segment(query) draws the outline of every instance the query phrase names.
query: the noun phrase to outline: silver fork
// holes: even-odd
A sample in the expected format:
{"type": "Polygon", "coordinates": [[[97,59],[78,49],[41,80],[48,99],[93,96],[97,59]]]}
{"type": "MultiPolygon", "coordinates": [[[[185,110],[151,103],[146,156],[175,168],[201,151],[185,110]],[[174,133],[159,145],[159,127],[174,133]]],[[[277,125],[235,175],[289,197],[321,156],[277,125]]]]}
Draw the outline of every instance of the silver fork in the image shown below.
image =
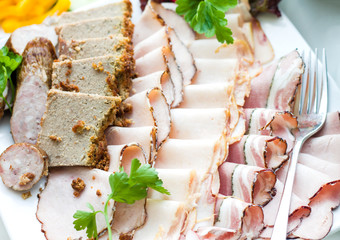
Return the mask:
{"type": "Polygon", "coordinates": [[[326,54],[325,49],[323,49],[322,58],[321,74],[319,74],[319,66],[317,56],[317,49],[315,49],[315,59],[312,65],[312,55],[310,50],[308,58],[303,56],[305,63],[305,71],[302,77],[302,82],[300,90],[300,100],[297,102],[298,106],[296,109],[295,114],[298,118],[299,126],[299,131],[295,134],[296,142],[293,150],[286,180],[284,188],[278,213],[276,219],[271,239],[274,240],[285,240],[287,237],[287,230],[291,196],[298,159],[299,152],[304,142],[321,129],[326,119],[328,104],[328,81],[326,61],[326,54]]]}

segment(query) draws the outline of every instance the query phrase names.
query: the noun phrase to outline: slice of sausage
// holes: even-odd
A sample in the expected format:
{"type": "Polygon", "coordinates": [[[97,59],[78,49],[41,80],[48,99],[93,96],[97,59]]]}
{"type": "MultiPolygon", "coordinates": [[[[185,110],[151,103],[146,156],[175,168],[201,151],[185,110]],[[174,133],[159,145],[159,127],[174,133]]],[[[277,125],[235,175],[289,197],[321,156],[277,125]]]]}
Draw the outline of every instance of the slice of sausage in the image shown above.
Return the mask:
{"type": "Polygon", "coordinates": [[[0,175],[4,184],[8,187],[18,191],[22,191],[31,189],[40,179],[42,176],[47,175],[47,170],[48,158],[47,154],[36,146],[31,144],[25,143],[19,143],[9,146],[0,156],[0,175]]]}
{"type": "Polygon", "coordinates": [[[19,143],[23,142],[32,144],[36,143],[38,134],[41,128],[40,124],[41,118],[45,110],[45,106],[47,98],[47,93],[50,88],[51,84],[52,66],[53,62],[56,57],[55,49],[53,45],[48,39],[42,38],[36,38],[27,44],[23,54],[23,61],[18,73],[18,82],[12,117],[10,121],[12,135],[15,143],[19,143]]]}

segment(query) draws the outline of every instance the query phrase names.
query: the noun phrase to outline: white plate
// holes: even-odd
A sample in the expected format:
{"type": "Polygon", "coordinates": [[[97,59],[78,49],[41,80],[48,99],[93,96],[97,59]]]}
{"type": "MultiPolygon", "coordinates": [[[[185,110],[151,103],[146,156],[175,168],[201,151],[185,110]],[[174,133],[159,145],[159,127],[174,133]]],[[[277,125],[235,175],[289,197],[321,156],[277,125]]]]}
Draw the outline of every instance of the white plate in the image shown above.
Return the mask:
{"type": "MultiPolygon", "coordinates": [[[[5,187],[0,181],[0,215],[8,232],[10,239],[15,240],[29,239],[40,240],[45,240],[44,236],[41,230],[41,226],[35,216],[36,209],[38,200],[37,196],[39,189],[44,186],[46,180],[41,180],[31,191],[32,195],[33,196],[26,200],[21,199],[21,194],[5,187]]],[[[286,54],[296,48],[301,49],[310,49],[308,45],[286,16],[283,14],[280,19],[270,15],[261,16],[260,21],[264,30],[271,42],[275,51],[276,59],[286,54]]],[[[13,141],[10,133],[9,116],[7,113],[4,118],[0,121],[0,153],[13,143],[13,141]]],[[[337,96],[340,96],[340,91],[332,79],[330,79],[330,95],[329,93],[330,104],[329,111],[333,111],[340,110],[340,105],[337,106],[337,96]]],[[[339,231],[340,229],[340,209],[335,211],[334,222],[332,232],[339,231]]],[[[137,19],[140,14],[139,7],[136,0],[132,0],[135,12],[133,18],[137,19]]],[[[96,6],[115,1],[106,0],[97,2],[90,6],[96,6]]],[[[0,46],[4,45],[4,40],[0,38],[0,46]]],[[[62,221],[62,219],[56,219],[56,221],[62,221]]]]}

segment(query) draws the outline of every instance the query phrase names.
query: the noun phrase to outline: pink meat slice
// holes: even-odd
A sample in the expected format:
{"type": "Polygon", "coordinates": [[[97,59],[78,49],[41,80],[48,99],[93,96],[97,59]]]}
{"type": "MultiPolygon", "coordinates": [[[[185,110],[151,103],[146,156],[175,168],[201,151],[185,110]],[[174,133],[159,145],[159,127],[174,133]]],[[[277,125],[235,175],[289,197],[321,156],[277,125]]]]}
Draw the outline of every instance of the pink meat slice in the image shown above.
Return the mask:
{"type": "Polygon", "coordinates": [[[113,126],[106,129],[105,134],[107,141],[107,145],[123,145],[121,144],[127,145],[133,143],[137,143],[143,150],[145,154],[146,158],[148,162],[154,158],[154,154],[156,141],[156,129],[154,126],[136,127],[117,127],[113,126]]]}
{"type": "Polygon", "coordinates": [[[227,160],[229,162],[244,164],[266,168],[274,170],[281,166],[284,162],[288,160],[287,149],[287,145],[286,141],[278,137],[265,136],[259,135],[245,135],[240,141],[236,143],[231,145],[230,148],[227,160]]]}
{"type": "Polygon", "coordinates": [[[142,77],[139,77],[132,80],[132,86],[131,95],[150,89],[157,88],[161,89],[166,99],[168,104],[171,105],[174,100],[174,87],[168,70],[164,71],[160,71],[149,74],[142,77]]]}
{"type": "Polygon", "coordinates": [[[153,126],[157,127],[156,140],[156,148],[159,148],[169,135],[170,129],[170,112],[169,107],[163,94],[160,89],[155,88],[155,89],[148,90],[134,95],[125,100],[126,102],[132,105],[133,111],[125,116],[132,120],[131,128],[132,127],[153,126]]]}
{"type": "Polygon", "coordinates": [[[0,175],[4,184],[9,187],[17,191],[22,191],[31,189],[41,178],[42,176],[46,176],[48,172],[47,165],[48,167],[48,157],[46,153],[42,150],[36,146],[26,143],[19,143],[9,146],[0,156],[0,175]]]}
{"type": "MultiPolygon", "coordinates": [[[[80,231],[76,231],[73,224],[74,219],[73,216],[77,210],[90,211],[87,207],[87,203],[91,203],[95,210],[103,210],[103,202],[107,200],[107,195],[111,193],[111,189],[108,181],[110,173],[105,171],[83,167],[67,167],[63,168],[56,168],[50,169],[47,185],[40,195],[36,214],[37,218],[42,224],[42,229],[47,239],[65,239],[69,238],[76,239],[81,237],[85,239],[87,238],[85,230],[80,231]],[[79,178],[85,183],[85,187],[77,198],[74,194],[74,190],[71,185],[73,180],[77,180],[79,178]]],[[[103,215],[99,214],[96,216],[98,233],[103,232],[106,228],[106,223],[103,215]]],[[[109,221],[111,221],[113,216],[113,203],[112,199],[109,203],[108,211],[109,221]]]]}
{"type": "Polygon", "coordinates": [[[264,217],[262,209],[260,206],[247,203],[237,198],[233,197],[227,197],[219,194],[219,198],[216,204],[217,219],[214,226],[221,227],[228,229],[232,229],[236,231],[237,235],[242,239],[244,238],[248,238],[252,239],[257,238],[264,227],[264,217]]]}
{"type": "Polygon", "coordinates": [[[159,47],[171,46],[171,49],[175,56],[175,60],[179,68],[183,75],[184,85],[189,85],[196,72],[196,68],[193,57],[188,49],[182,42],[178,37],[176,33],[172,28],[164,26],[158,31],[135,46],[134,50],[135,58],[139,58],[143,56],[149,52],[159,47]]]}
{"type": "Polygon", "coordinates": [[[263,72],[258,76],[252,79],[251,82],[251,90],[249,96],[250,97],[245,98],[245,102],[244,107],[247,108],[265,108],[269,94],[270,88],[275,72],[277,68],[277,63],[274,63],[264,68],[263,72]]]}
{"type": "Polygon", "coordinates": [[[258,167],[232,163],[226,162],[220,166],[219,171],[221,184],[220,189],[220,193],[226,196],[234,196],[239,198],[246,202],[251,203],[262,205],[266,205],[272,198],[272,192],[276,181],[276,177],[275,173],[271,170],[258,167]]]}
{"type": "Polygon", "coordinates": [[[255,59],[259,61],[263,64],[270,62],[274,57],[275,56],[274,51],[270,42],[266,35],[262,29],[260,23],[254,18],[252,18],[251,23],[252,28],[253,32],[254,46],[254,51],[255,59]]]}
{"type": "Polygon", "coordinates": [[[295,50],[280,59],[274,76],[271,85],[268,98],[266,107],[272,109],[291,111],[298,85],[300,85],[302,75],[304,71],[304,65],[301,57],[297,51],[295,50]]]}

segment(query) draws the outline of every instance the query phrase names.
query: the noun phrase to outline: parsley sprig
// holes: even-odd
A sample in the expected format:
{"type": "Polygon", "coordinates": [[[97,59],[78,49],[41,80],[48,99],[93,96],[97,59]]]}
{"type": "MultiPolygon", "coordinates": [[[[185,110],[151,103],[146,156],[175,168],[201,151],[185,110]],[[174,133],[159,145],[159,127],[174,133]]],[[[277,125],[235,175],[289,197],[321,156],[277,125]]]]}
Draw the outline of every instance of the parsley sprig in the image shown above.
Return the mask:
{"type": "Polygon", "coordinates": [[[169,191],[162,186],[163,183],[155,169],[148,164],[142,165],[138,159],[132,159],[131,165],[130,176],[125,172],[123,168],[120,168],[120,171],[110,175],[109,178],[109,183],[112,191],[109,195],[104,206],[104,211],[96,211],[92,205],[88,203],[87,205],[91,212],[77,210],[73,216],[76,220],[73,222],[74,228],[78,231],[86,229],[87,237],[98,239],[96,220],[96,214],[101,213],[104,215],[108,231],[109,239],[112,240],[112,235],[108,212],[108,204],[110,200],[124,203],[133,204],[135,201],[143,199],[147,197],[147,189],[151,188],[161,193],[170,195],[169,191]]]}
{"type": "Polygon", "coordinates": [[[8,102],[4,95],[4,92],[7,86],[8,80],[9,80],[10,85],[13,95],[15,91],[14,86],[14,85],[11,79],[11,75],[14,70],[19,66],[22,60],[22,56],[21,56],[9,51],[9,50],[5,45],[4,47],[0,49],[0,96],[6,104],[11,112],[12,112],[11,106],[8,102]]]}
{"type": "Polygon", "coordinates": [[[176,2],[178,5],[175,11],[180,15],[184,15],[184,18],[197,33],[202,34],[204,33],[206,37],[211,37],[215,35],[218,41],[222,43],[233,43],[232,31],[226,26],[228,22],[225,16],[225,12],[237,5],[237,0],[177,0],[176,2]]]}

